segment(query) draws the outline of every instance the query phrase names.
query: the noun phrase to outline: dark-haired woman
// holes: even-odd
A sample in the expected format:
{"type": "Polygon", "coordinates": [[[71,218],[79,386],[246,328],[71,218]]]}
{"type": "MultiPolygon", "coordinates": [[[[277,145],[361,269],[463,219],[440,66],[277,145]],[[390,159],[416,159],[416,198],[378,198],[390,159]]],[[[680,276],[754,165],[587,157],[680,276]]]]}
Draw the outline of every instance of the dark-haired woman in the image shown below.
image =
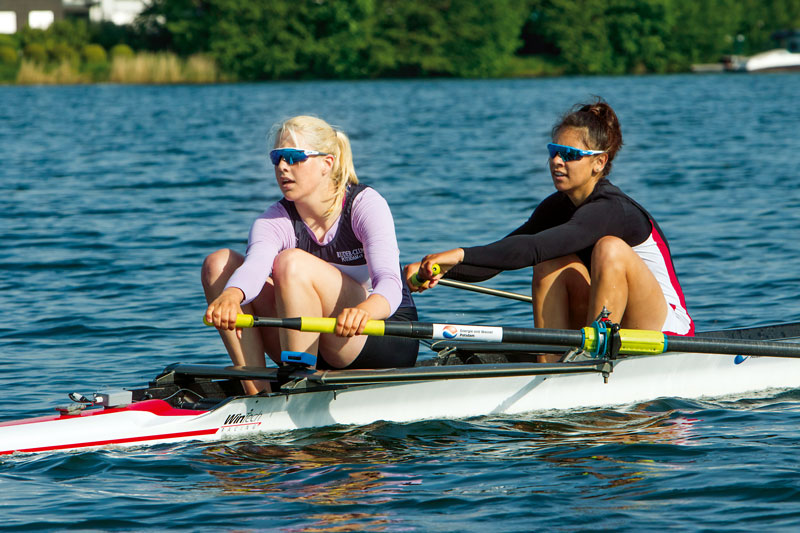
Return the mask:
{"type": "Polygon", "coordinates": [[[685,300],[674,269],[667,241],[653,217],[642,207],[608,180],[613,159],[623,144],[620,125],[613,109],[603,100],[575,107],[552,128],[552,143],[548,144],[550,174],[557,191],[539,204],[528,221],[501,240],[488,245],[455,249],[429,255],[404,269],[410,290],[421,291],[434,286],[443,275],[464,281],[483,281],[501,271],[534,266],[532,288],[535,327],[576,329],[591,323],[605,307],[611,313],[609,318],[627,328],[655,330],[680,335],[694,335],[694,324],[686,309],[685,300]],[[410,276],[418,270],[431,282],[416,288],[410,282],[410,276]],[[440,264],[441,273],[434,276],[433,267],[440,264]]]}

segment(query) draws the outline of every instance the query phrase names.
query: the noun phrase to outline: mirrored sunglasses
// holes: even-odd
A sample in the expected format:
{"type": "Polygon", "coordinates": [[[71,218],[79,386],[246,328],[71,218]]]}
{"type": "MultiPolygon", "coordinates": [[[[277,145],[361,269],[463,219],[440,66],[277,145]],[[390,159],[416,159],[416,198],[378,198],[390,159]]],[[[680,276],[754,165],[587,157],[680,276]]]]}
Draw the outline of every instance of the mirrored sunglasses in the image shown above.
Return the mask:
{"type": "Polygon", "coordinates": [[[292,148],[283,148],[281,149],[274,149],[270,151],[269,156],[273,165],[277,166],[282,158],[287,164],[292,165],[306,160],[312,156],[325,156],[330,154],[317,151],[292,148]]]}
{"type": "Polygon", "coordinates": [[[558,154],[564,162],[578,160],[585,156],[595,155],[605,153],[605,151],[599,150],[582,150],[574,147],[556,144],[554,143],[548,143],[547,146],[550,158],[554,158],[558,154]]]}

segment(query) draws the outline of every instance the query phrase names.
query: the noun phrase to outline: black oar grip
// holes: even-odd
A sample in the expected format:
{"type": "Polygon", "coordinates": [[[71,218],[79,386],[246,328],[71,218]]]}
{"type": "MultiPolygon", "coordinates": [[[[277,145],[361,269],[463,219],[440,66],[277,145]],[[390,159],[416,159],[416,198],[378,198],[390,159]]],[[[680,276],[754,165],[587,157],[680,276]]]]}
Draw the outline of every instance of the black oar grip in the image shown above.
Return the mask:
{"type": "Polygon", "coordinates": [[[800,343],[795,343],[749,340],[735,340],[667,335],[669,351],[678,352],[711,353],[720,354],[789,357],[800,358],[800,343]]]}

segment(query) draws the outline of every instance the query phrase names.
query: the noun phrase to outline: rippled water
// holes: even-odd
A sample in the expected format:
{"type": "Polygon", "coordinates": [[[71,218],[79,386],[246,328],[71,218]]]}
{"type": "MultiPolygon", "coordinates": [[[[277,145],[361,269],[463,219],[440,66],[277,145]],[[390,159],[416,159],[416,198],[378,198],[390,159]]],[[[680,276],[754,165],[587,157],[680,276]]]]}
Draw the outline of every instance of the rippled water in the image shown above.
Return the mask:
{"type": "MultiPolygon", "coordinates": [[[[701,329],[799,321],[800,193],[798,74],[741,76],[697,75],[497,81],[419,81],[282,83],[196,87],[0,87],[0,297],[6,318],[0,326],[0,391],[4,400],[0,421],[43,414],[67,400],[65,394],[144,384],[170,362],[228,363],[220,342],[199,320],[204,306],[198,271],[204,255],[220,247],[244,248],[250,223],[278,194],[265,158],[267,131],[279,120],[298,113],[318,114],[351,135],[359,177],[386,195],[396,218],[402,261],[410,262],[433,250],[489,242],[517,226],[551,190],[544,147],[554,120],[573,103],[601,94],[618,110],[626,140],[611,179],[650,210],[667,234],[690,309],[701,329]]],[[[797,444],[800,439],[800,390],[702,402],[668,398],[615,409],[536,413],[521,416],[329,428],[265,436],[246,442],[183,445],[0,458],[0,530],[370,530],[403,531],[628,529],[789,530],[800,526],[797,444]]],[[[422,320],[530,326],[530,311],[524,304],[442,287],[418,297],[422,320]]],[[[530,272],[511,272],[488,282],[488,286],[528,293],[530,272]]]]}

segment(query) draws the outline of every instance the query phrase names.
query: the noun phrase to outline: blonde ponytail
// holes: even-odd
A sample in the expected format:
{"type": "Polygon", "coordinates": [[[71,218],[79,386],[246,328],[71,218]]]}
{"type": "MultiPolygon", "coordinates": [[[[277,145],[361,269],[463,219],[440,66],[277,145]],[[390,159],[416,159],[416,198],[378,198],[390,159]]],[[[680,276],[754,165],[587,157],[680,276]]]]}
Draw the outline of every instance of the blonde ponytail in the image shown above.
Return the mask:
{"type": "Polygon", "coordinates": [[[334,185],[335,191],[333,206],[338,205],[344,196],[347,186],[351,184],[358,184],[358,179],[355,171],[352,152],[349,139],[345,133],[341,131],[335,131],[336,139],[336,150],[334,154],[336,156],[331,173],[331,178],[334,185]]]}

